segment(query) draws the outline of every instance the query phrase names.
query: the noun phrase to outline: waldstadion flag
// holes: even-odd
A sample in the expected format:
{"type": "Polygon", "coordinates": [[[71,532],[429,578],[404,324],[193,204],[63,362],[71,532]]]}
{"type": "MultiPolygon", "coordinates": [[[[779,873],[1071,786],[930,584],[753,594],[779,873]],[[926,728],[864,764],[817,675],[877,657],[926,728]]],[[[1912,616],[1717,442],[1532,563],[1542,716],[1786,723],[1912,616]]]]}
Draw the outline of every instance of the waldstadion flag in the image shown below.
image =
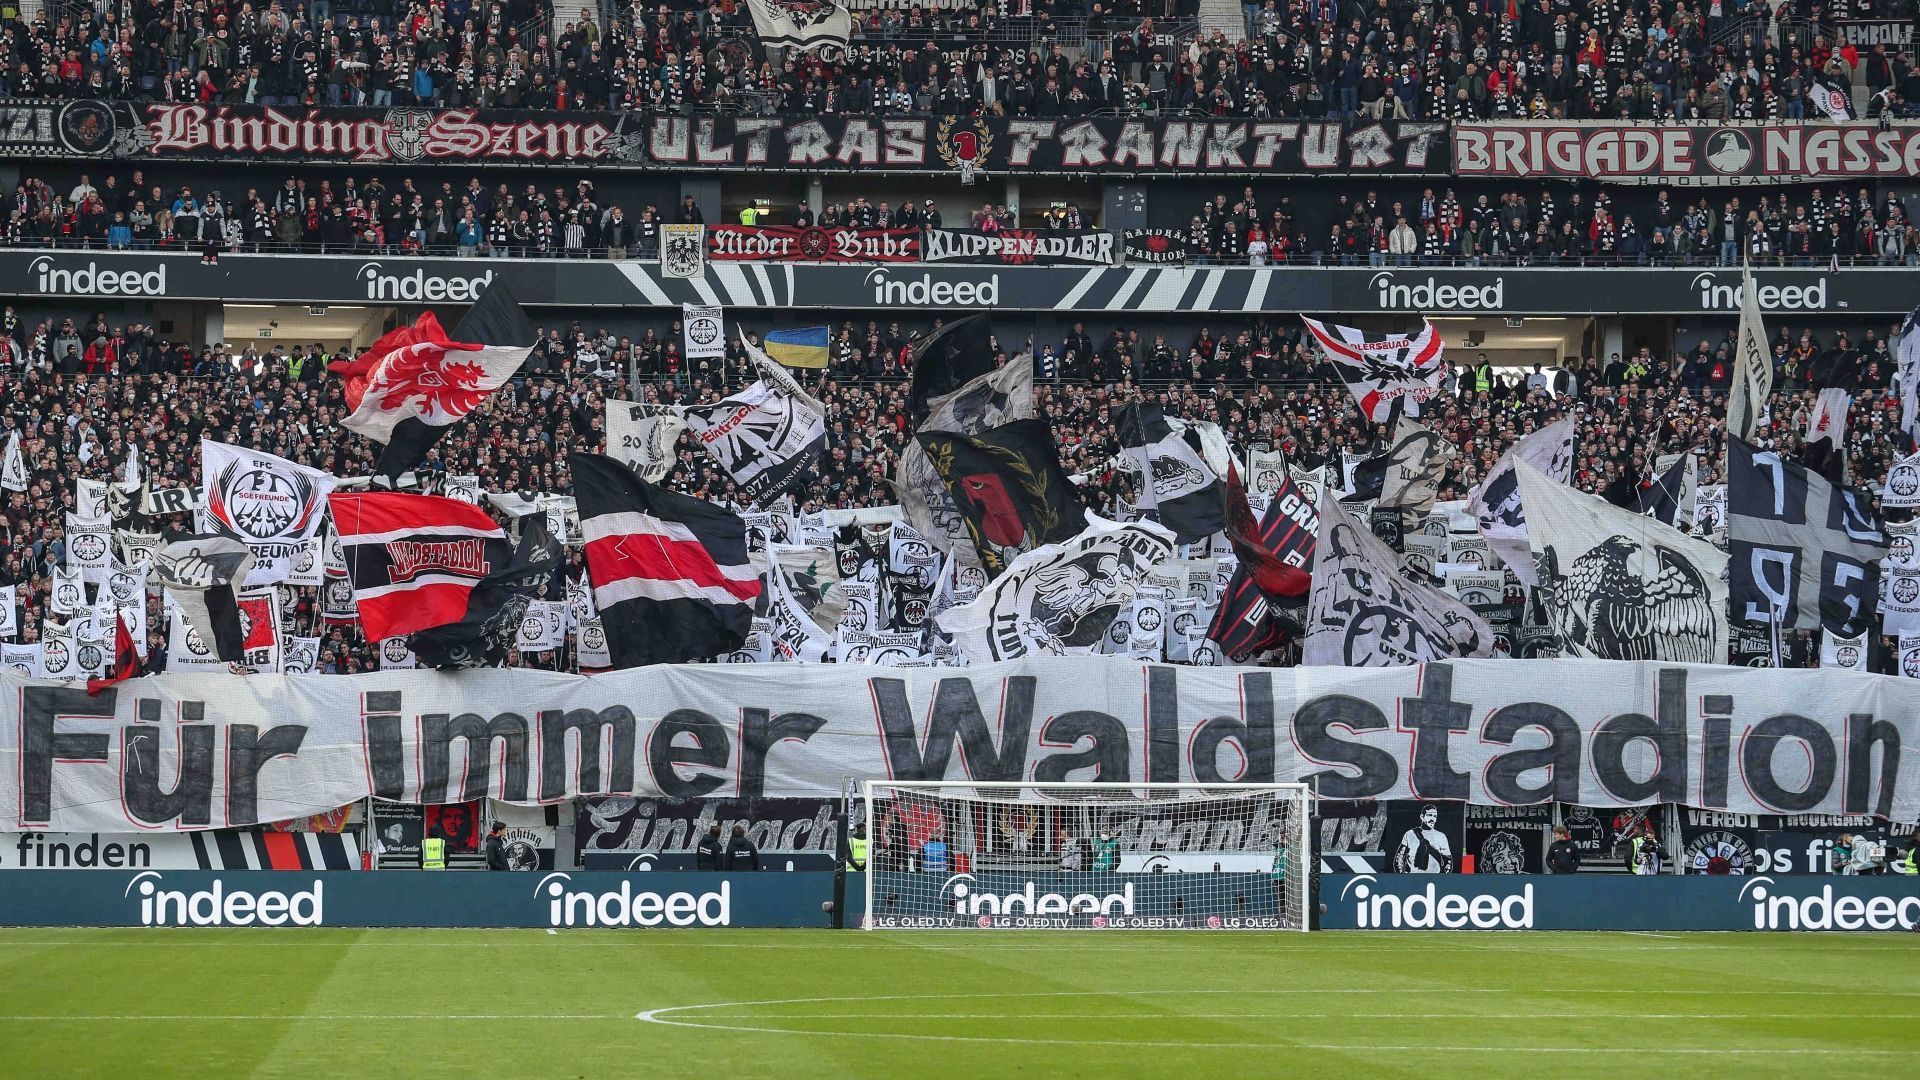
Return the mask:
{"type": "Polygon", "coordinates": [[[765,353],[782,365],[799,368],[822,369],[828,367],[830,334],[826,326],[770,331],[764,337],[763,344],[765,353]]]}
{"type": "Polygon", "coordinates": [[[1423,329],[1416,335],[1393,335],[1370,341],[1363,330],[1301,318],[1324,354],[1341,376],[1367,418],[1375,423],[1386,419],[1395,400],[1405,401],[1405,414],[1418,416],[1420,403],[1440,394],[1446,368],[1442,338],[1432,323],[1423,319],[1423,329]]]}
{"type": "Polygon", "coordinates": [[[353,411],[341,424],[385,445],[378,471],[393,479],[419,462],[438,439],[516,374],[534,349],[534,329],[503,284],[490,286],[449,337],[431,310],[421,315],[415,323],[384,335],[356,360],[328,365],[345,378],[347,403],[353,411]]]}
{"type": "Polygon", "coordinates": [[[562,541],[548,530],[545,515],[530,515],[522,522],[520,542],[511,562],[474,586],[468,596],[464,615],[459,619],[412,634],[402,643],[420,666],[439,669],[505,666],[531,602],[565,560],[562,541]]]}
{"type": "Polygon", "coordinates": [[[511,552],[504,532],[484,510],[464,502],[443,497],[379,492],[331,494],[329,503],[365,633],[371,641],[397,637],[460,620],[466,615],[470,594],[479,583],[507,565],[511,552]]]}

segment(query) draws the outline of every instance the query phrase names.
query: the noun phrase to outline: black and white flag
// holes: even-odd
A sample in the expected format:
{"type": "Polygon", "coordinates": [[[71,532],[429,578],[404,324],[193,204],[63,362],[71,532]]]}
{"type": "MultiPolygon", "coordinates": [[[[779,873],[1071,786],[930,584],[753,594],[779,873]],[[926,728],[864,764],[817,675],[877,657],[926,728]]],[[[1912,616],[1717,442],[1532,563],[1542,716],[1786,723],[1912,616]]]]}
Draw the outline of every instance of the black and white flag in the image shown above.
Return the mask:
{"type": "Polygon", "coordinates": [[[75,477],[76,512],[79,516],[88,518],[109,517],[110,513],[108,498],[108,484],[104,481],[93,480],[83,477],[75,477]]]}
{"type": "Polygon", "coordinates": [[[1820,668],[1870,672],[1871,631],[1848,637],[1840,636],[1824,630],[1821,634],[1821,649],[1819,663],[1820,668]]]}
{"type": "MultiPolygon", "coordinates": [[[[1022,353],[1003,366],[971,379],[956,391],[929,399],[927,416],[916,431],[947,431],[970,436],[1033,415],[1033,362],[1031,353],[1022,353]]],[[[909,441],[902,450],[895,484],[902,511],[913,528],[942,551],[960,550],[970,560],[974,559],[966,522],[956,507],[946,484],[933,468],[924,449],[917,441],[909,441]]]]}
{"type": "Polygon", "coordinates": [[[826,47],[846,50],[853,28],[853,19],[847,8],[828,0],[747,0],[758,33],[764,45],[781,46],[806,52],[826,47]]]}
{"type": "Polygon", "coordinates": [[[21,440],[19,431],[13,431],[9,438],[4,457],[4,464],[0,466],[0,488],[10,491],[25,492],[29,485],[29,478],[20,444],[21,440]]]}
{"type": "Polygon", "coordinates": [[[1851,395],[1845,388],[1829,387],[1819,391],[1814,409],[1809,415],[1803,450],[1803,460],[1809,468],[1832,483],[1844,485],[1850,483],[1846,447],[1847,424],[1851,395]]]}
{"type": "Polygon", "coordinates": [[[1902,326],[1896,344],[1896,367],[1901,407],[1900,430],[1913,439],[1920,440],[1920,307],[1916,307],[1907,317],[1902,326]]]}
{"type": "Polygon", "coordinates": [[[824,450],[826,430],[824,411],[810,398],[785,391],[764,378],[715,404],[685,408],[683,416],[697,439],[734,479],[742,495],[755,504],[766,505],[804,478],[808,465],[824,450]]]}
{"type": "Polygon", "coordinates": [[[677,440],[687,425],[676,408],[608,399],[606,403],[605,427],[608,455],[631,467],[644,480],[657,483],[673,466],[677,440]]]}
{"type": "Polygon", "coordinates": [[[1771,352],[1761,314],[1756,284],[1751,277],[1750,269],[1743,267],[1742,298],[1734,362],[1733,381],[1728,393],[1726,431],[1730,436],[1749,439],[1766,412],[1773,383],[1771,352]]]}
{"type": "Polygon", "coordinates": [[[1342,507],[1330,491],[1323,491],[1318,513],[1319,524],[1302,656],[1305,665],[1373,667],[1402,666],[1456,657],[1491,656],[1495,637],[1486,622],[1457,598],[1438,589],[1404,579],[1397,570],[1398,556],[1342,507]]]}
{"type": "Polygon", "coordinates": [[[1503,456],[1483,481],[1469,492],[1468,509],[1491,550],[1501,558],[1522,583],[1530,586],[1538,584],[1529,550],[1527,520],[1516,479],[1515,462],[1525,463],[1560,485],[1571,482],[1576,428],[1573,417],[1567,417],[1521,438],[1503,456]]]}
{"type": "Polygon", "coordinates": [[[721,358],[725,357],[724,309],[717,305],[682,304],[683,356],[688,360],[721,358]]]}
{"type": "Polygon", "coordinates": [[[111,559],[111,522],[105,515],[88,517],[68,512],[66,516],[65,544],[67,569],[78,574],[83,582],[90,584],[102,584],[106,580],[111,559]]]}
{"type": "Polygon", "coordinates": [[[1116,418],[1116,428],[1122,448],[1121,456],[1132,476],[1138,508],[1152,513],[1158,521],[1175,534],[1176,544],[1193,544],[1225,529],[1227,519],[1226,484],[1202,457],[1198,435],[1175,430],[1158,405],[1137,402],[1124,407],[1116,418]]]}
{"type": "Polygon", "coordinates": [[[1738,438],[1727,440],[1728,536],[1730,549],[1732,614],[1736,620],[1789,628],[1821,628],[1849,638],[1872,626],[1881,562],[1888,552],[1889,537],[1864,494],[1832,484],[1815,472],[1772,451],[1763,451],[1738,438]]]}
{"type": "Polygon", "coordinates": [[[158,550],[151,563],[151,579],[162,588],[200,644],[199,656],[210,654],[213,662],[243,662],[248,634],[242,615],[237,591],[253,562],[252,549],[240,542],[223,536],[196,536],[176,541],[158,550]]]}
{"type": "Polygon", "coordinates": [[[1377,508],[1403,510],[1423,513],[1433,507],[1447,472],[1457,453],[1456,448],[1435,432],[1403,416],[1396,425],[1392,445],[1388,452],[1377,508]]]}
{"type": "Polygon", "coordinates": [[[1889,470],[1881,492],[1881,506],[1888,509],[1909,509],[1920,508],[1920,450],[1911,455],[1896,460],[1889,470]]]}
{"type": "Polygon", "coordinates": [[[990,662],[1037,654],[1052,655],[1095,652],[1115,617],[1130,604],[1149,571],[1172,555],[1174,542],[1171,532],[1149,521],[1121,525],[1088,513],[1085,530],[1063,542],[1046,544],[1020,555],[971,602],[948,610],[937,618],[938,629],[951,637],[959,654],[975,662],[990,662]]]}
{"type": "Polygon", "coordinates": [[[1522,463],[1516,477],[1526,512],[1526,531],[1541,574],[1537,588],[1545,591],[1544,604],[1564,655],[1600,659],[1719,663],[1725,659],[1730,632],[1727,614],[1727,555],[1705,541],[1686,536],[1672,527],[1575,490],[1522,463]]]}
{"type": "Polygon", "coordinates": [[[1664,523],[1685,529],[1692,526],[1696,511],[1697,473],[1695,456],[1691,451],[1678,454],[1662,455],[1656,459],[1653,479],[1638,492],[1638,511],[1664,523]]]}

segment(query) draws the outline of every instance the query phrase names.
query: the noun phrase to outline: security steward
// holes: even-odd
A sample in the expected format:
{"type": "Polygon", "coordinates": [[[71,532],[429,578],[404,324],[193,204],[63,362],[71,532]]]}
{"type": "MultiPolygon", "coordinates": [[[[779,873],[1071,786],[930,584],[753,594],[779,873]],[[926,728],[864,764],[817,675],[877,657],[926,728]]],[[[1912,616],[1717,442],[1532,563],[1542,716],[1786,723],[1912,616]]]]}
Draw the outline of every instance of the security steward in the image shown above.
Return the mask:
{"type": "Polygon", "coordinates": [[[421,855],[422,859],[421,866],[423,870],[446,870],[446,838],[442,829],[436,827],[431,834],[422,841],[421,855]]]}
{"type": "Polygon", "coordinates": [[[848,857],[846,869],[855,872],[864,872],[868,865],[869,843],[866,833],[866,828],[863,824],[856,827],[852,836],[848,842],[848,857]]]}

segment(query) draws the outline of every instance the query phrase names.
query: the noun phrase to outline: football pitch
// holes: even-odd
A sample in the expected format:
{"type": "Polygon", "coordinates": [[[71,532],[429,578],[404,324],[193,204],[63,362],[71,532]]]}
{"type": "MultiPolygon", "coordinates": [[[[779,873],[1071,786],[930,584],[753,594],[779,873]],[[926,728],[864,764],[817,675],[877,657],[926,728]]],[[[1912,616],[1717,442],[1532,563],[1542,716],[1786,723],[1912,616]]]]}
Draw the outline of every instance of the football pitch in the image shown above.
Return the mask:
{"type": "Polygon", "coordinates": [[[125,930],[0,930],[0,1066],[8,1077],[805,1077],[1464,1076],[1913,1076],[1920,1045],[1920,935],[1278,933],[681,931],[125,930]]]}

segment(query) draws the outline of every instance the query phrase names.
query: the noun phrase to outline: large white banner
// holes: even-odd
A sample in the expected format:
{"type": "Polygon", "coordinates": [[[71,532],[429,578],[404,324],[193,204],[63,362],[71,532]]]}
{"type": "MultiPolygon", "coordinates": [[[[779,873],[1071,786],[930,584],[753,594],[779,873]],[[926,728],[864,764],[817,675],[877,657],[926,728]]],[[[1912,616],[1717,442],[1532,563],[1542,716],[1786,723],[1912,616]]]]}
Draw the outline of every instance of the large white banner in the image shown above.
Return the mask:
{"type": "Polygon", "coordinates": [[[351,676],[189,674],[133,679],[90,697],[83,687],[0,674],[0,827],[12,830],[109,831],[216,828],[311,815],[367,798],[433,803],[489,798],[524,804],[590,794],[837,797],[847,776],[971,780],[1306,781],[1327,799],[1415,798],[1518,805],[1553,800],[1605,808],[1666,802],[1745,813],[1875,814],[1910,821],[1920,810],[1920,681],[1848,672],[1581,660],[1457,660],[1402,668],[1188,669],[1099,656],[1027,659],[957,670],[784,664],[655,666],[586,677],[529,670],[387,671],[351,676]]]}

